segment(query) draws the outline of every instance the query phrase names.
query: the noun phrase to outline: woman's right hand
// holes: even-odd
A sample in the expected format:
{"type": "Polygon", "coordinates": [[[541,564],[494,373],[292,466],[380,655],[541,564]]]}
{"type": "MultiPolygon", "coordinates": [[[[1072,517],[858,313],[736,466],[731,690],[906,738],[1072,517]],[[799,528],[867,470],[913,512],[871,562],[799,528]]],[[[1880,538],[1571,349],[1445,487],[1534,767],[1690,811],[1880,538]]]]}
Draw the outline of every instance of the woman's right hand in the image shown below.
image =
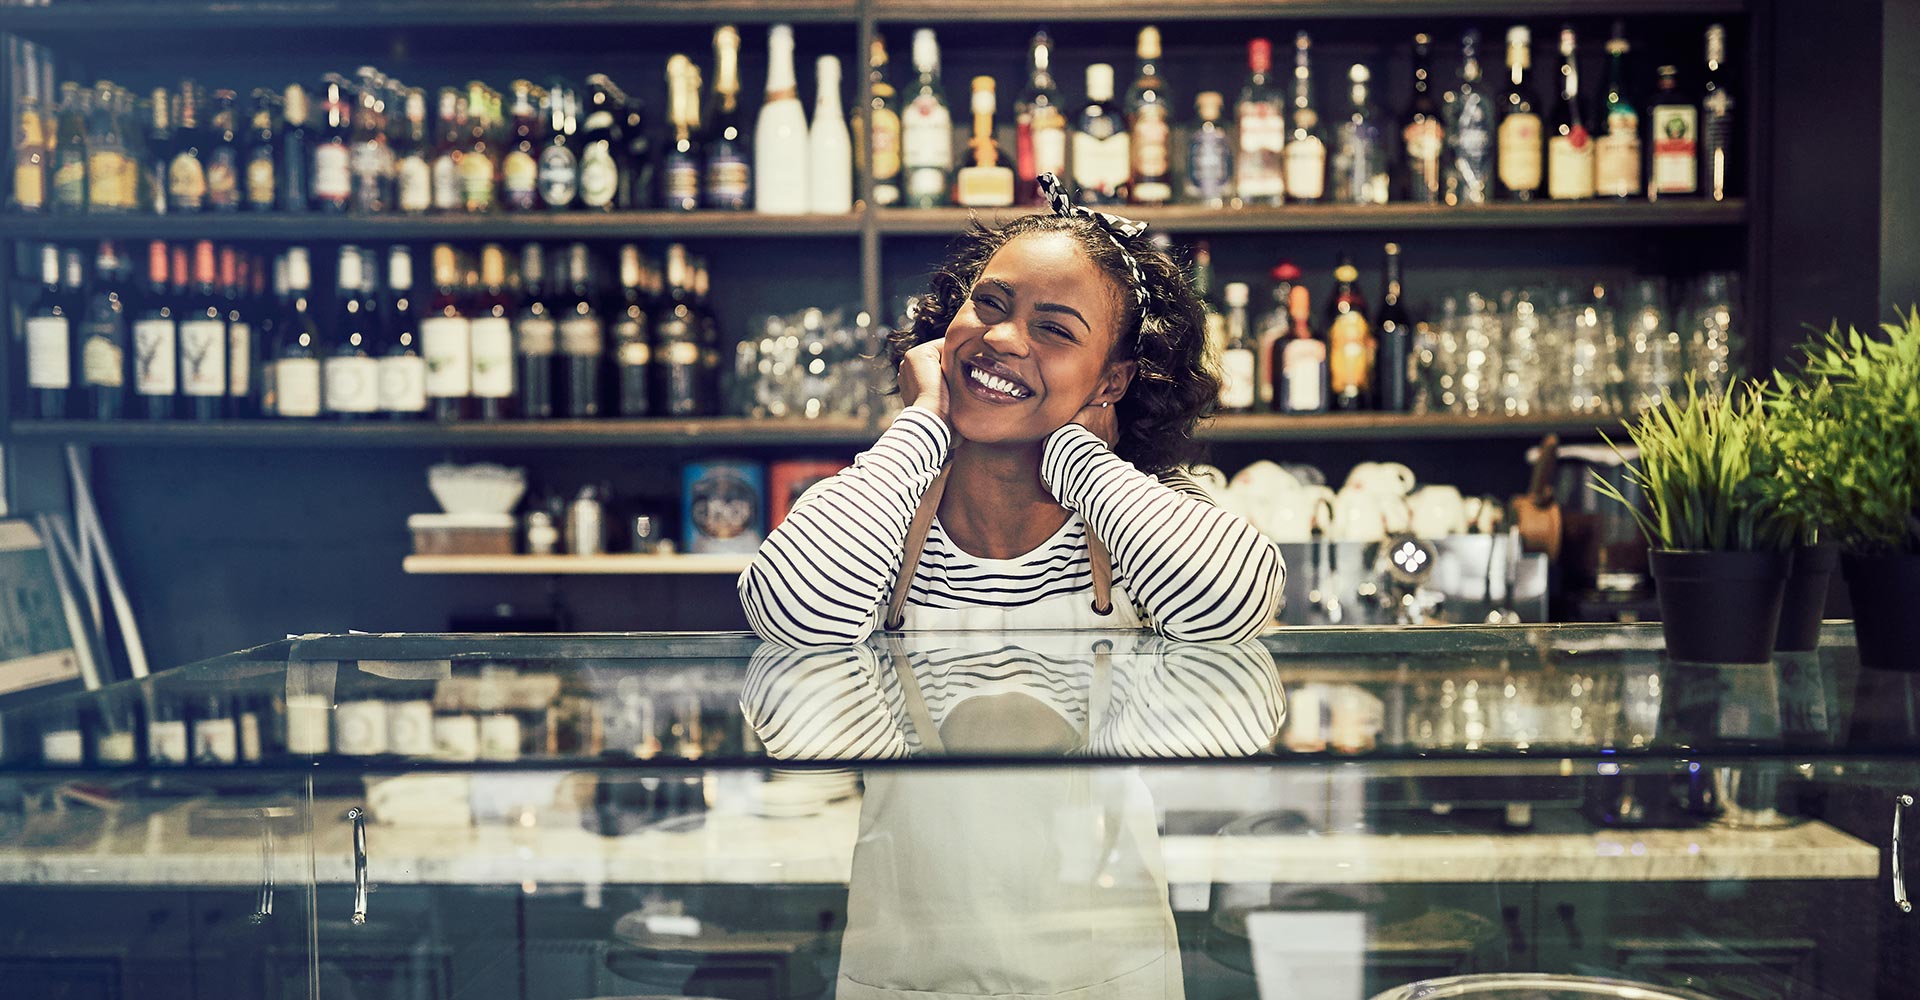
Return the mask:
{"type": "Polygon", "coordinates": [[[922,407],[934,411],[944,422],[949,416],[947,385],[944,375],[943,353],[944,337],[917,345],[906,352],[899,368],[898,382],[902,399],[905,405],[922,407]]]}

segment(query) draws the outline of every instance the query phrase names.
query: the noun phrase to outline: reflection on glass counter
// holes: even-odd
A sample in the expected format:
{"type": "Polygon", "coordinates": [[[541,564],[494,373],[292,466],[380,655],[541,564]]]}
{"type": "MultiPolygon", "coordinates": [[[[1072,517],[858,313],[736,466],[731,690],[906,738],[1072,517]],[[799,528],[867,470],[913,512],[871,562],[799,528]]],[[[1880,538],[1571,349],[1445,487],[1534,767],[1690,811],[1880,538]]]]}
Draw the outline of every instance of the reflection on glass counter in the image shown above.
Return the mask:
{"type": "Polygon", "coordinates": [[[312,636],[0,714],[0,964],[22,996],[513,997],[565,999],[677,995],[746,1000],[934,994],[1365,1000],[1389,996],[1625,996],[1602,981],[1695,1000],[1898,996],[1903,956],[1920,953],[1920,919],[1902,912],[1893,822],[1920,782],[1917,681],[1860,669],[1845,628],[1831,626],[1820,650],[1741,668],[1665,661],[1656,625],[1276,631],[1245,645],[1184,644],[1135,633],[877,635],[861,647],[791,650],[735,635],[312,636]]]}

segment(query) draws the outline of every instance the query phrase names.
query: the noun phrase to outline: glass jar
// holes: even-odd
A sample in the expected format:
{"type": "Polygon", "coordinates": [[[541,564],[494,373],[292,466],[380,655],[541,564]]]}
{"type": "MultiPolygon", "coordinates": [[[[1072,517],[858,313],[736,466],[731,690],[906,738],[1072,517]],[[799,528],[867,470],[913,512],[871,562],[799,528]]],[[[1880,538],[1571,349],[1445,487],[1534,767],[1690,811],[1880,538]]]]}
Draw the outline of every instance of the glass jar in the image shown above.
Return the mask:
{"type": "Polygon", "coordinates": [[[1629,291],[1626,318],[1627,377],[1630,408],[1635,413],[1657,405],[1664,397],[1685,392],[1686,361],[1677,327],[1673,322],[1660,281],[1648,277],[1634,281],[1629,291]]]}

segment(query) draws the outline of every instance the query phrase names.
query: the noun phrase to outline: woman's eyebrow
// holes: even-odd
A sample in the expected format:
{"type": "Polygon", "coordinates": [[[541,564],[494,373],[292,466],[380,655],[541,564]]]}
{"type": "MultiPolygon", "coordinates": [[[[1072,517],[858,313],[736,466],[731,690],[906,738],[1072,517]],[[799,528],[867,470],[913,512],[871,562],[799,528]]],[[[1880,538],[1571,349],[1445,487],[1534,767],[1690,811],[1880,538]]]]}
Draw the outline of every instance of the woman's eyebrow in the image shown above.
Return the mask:
{"type": "Polygon", "coordinates": [[[1066,314],[1071,316],[1078,320],[1090,334],[1091,326],[1081,313],[1069,306],[1063,304],[1047,302],[1035,303],[1033,309],[1038,312],[1050,312],[1066,314]]]}

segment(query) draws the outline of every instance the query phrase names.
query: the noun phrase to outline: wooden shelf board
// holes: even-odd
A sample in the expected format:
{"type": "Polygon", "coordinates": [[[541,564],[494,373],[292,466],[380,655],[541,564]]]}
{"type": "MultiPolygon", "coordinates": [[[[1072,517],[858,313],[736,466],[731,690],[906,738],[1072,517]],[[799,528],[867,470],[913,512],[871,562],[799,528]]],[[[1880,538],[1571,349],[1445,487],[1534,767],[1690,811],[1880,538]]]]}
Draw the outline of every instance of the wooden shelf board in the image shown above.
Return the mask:
{"type": "Polygon", "coordinates": [[[876,20],[945,23],[972,22],[1194,20],[1256,20],[1316,18],[1550,17],[1673,14],[1733,14],[1747,11],[1749,0],[1265,0],[1186,0],[1175,15],[1159,0],[970,0],[966,4],[939,3],[928,0],[872,0],[871,11],[876,20]]]}
{"type": "Polygon", "coordinates": [[[721,417],[717,418],[472,422],[443,425],[428,421],[354,422],[260,420],[207,422],[163,422],[15,421],[8,429],[14,439],[112,446],[293,447],[485,447],[508,446],[590,447],[633,445],[684,447],[771,444],[863,445],[877,436],[864,419],[830,418],[811,421],[721,417]]]}
{"type": "Polygon", "coordinates": [[[1552,433],[1575,439],[1598,439],[1601,430],[1620,438],[1621,421],[1564,416],[1501,417],[1434,414],[1327,413],[1303,415],[1264,414],[1220,416],[1202,424],[1196,433],[1199,439],[1220,442],[1244,441],[1259,442],[1365,440],[1522,439],[1552,433]]]}
{"type": "Polygon", "coordinates": [[[682,212],[636,211],[632,212],[536,212],[407,216],[397,214],[364,216],[311,213],[199,213],[187,215],[112,214],[74,215],[11,215],[0,221],[0,230],[17,239],[66,240],[95,239],[197,239],[302,242],[354,239],[385,241],[409,239],[460,241],[504,238],[561,239],[679,238],[684,237],[780,238],[859,235],[863,223],[860,214],[779,216],[715,211],[682,212]]]}
{"type": "Polygon", "coordinates": [[[624,25],[856,21],[856,0],[635,0],[391,0],[384,2],[355,2],[351,0],[254,0],[250,2],[77,2],[56,0],[47,6],[0,8],[0,29],[34,37],[193,31],[197,32],[289,28],[355,31],[374,28],[462,26],[594,27],[624,25]]]}
{"type": "Polygon", "coordinates": [[[752,557],[748,555],[658,555],[621,553],[595,556],[551,555],[476,556],[466,555],[410,555],[403,560],[403,572],[416,575],[737,575],[746,569],[752,557]]]}
{"type": "MultiPolygon", "coordinates": [[[[1672,200],[1658,203],[1645,201],[1557,203],[1502,203],[1470,207],[1393,204],[1372,206],[1315,204],[1216,210],[1198,206],[1125,206],[1116,210],[1162,231],[1204,233],[1288,231],[1502,229],[1740,225],[1747,220],[1747,205],[1741,198],[1721,202],[1672,200]]],[[[883,209],[878,212],[877,226],[882,235],[953,235],[961,232],[973,216],[992,226],[1041,209],[1023,206],[1004,208],[883,209]]]]}

